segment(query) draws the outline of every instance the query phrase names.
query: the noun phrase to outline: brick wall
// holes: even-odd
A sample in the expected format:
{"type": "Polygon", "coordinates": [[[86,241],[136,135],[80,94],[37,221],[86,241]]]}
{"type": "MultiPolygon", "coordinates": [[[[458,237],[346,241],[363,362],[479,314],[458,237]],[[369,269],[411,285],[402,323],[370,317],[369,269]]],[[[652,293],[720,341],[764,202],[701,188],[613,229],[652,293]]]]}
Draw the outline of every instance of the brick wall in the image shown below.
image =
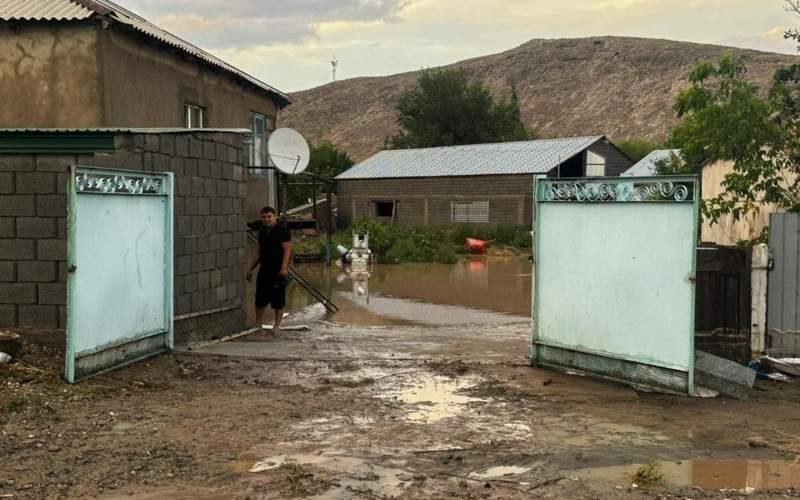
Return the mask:
{"type": "MultiPolygon", "coordinates": [[[[78,164],[158,172],[171,170],[175,175],[175,252],[174,271],[175,313],[177,317],[211,310],[228,309],[210,316],[218,318],[219,328],[204,322],[204,336],[221,335],[244,325],[244,314],[241,306],[245,291],[243,276],[246,264],[245,217],[246,184],[245,151],[239,133],[201,132],[167,134],[123,134],[115,136],[116,152],[87,155],[46,155],[0,156],[0,326],[65,327],[66,300],[67,172],[71,165],[78,164]]],[[[196,317],[189,321],[176,323],[176,337],[185,336],[189,327],[198,322],[196,317]]]]}
{"type": "Polygon", "coordinates": [[[438,225],[451,224],[451,201],[490,201],[490,224],[528,225],[532,223],[532,211],[533,175],[520,175],[443,177],[388,179],[341,180],[337,182],[338,210],[340,219],[345,226],[360,218],[374,216],[374,201],[396,201],[396,223],[409,225],[438,225]]]}

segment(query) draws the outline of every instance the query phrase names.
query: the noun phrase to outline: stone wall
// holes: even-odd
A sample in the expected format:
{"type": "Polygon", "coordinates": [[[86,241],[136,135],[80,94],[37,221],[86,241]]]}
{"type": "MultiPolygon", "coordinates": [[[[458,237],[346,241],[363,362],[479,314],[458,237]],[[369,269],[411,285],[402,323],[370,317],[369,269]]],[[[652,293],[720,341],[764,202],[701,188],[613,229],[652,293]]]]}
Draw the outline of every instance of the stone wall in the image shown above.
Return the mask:
{"type": "Polygon", "coordinates": [[[246,170],[243,166],[247,160],[242,134],[192,131],[183,133],[156,133],[119,134],[115,137],[116,149],[113,153],[97,153],[89,155],[0,155],[0,326],[25,326],[64,329],[66,322],[67,171],[71,165],[88,165],[158,172],[169,171],[175,173],[174,280],[176,327],[176,342],[190,334],[196,339],[225,334],[244,327],[244,313],[241,306],[245,291],[244,273],[247,251],[245,236],[246,170]],[[204,331],[188,332],[192,327],[201,324],[204,331]]]}
{"type": "Polygon", "coordinates": [[[383,179],[343,180],[337,181],[338,213],[342,224],[346,225],[363,217],[374,217],[374,202],[379,201],[396,201],[396,223],[407,225],[442,225],[451,224],[451,201],[480,201],[489,200],[490,206],[489,224],[528,225],[532,223],[532,209],[533,175],[517,175],[473,176],[383,179]]]}

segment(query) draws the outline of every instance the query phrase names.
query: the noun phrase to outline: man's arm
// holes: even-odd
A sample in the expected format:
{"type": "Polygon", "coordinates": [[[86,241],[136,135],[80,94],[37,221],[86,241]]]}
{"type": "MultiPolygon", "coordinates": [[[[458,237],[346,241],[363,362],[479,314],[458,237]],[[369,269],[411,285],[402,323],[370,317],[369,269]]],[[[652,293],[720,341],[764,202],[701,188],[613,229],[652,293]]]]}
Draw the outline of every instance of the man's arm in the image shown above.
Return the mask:
{"type": "Polygon", "coordinates": [[[292,259],[292,241],[284,241],[281,245],[283,248],[283,262],[281,262],[281,271],[279,274],[282,276],[289,276],[289,263],[292,259]]]}
{"type": "Polygon", "coordinates": [[[279,275],[282,276],[288,276],[289,270],[288,272],[289,263],[291,259],[292,250],[292,246],[291,241],[286,241],[281,243],[283,250],[283,254],[281,268],[279,275]]]}
{"type": "Polygon", "coordinates": [[[248,270],[245,278],[249,281],[251,280],[253,272],[258,266],[260,262],[260,252],[258,247],[253,257],[251,257],[251,261],[248,265],[248,270]]]}

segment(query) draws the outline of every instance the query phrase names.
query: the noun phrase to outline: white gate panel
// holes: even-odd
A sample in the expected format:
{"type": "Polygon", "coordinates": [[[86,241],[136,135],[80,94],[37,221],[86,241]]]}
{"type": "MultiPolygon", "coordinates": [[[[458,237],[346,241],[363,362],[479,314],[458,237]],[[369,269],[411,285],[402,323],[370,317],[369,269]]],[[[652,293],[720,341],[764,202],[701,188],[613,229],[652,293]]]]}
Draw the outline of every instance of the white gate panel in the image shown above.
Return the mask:
{"type": "Polygon", "coordinates": [[[74,167],[72,172],[69,205],[67,345],[66,377],[69,382],[172,349],[172,212],[173,174],[155,174],[140,172],[74,167]]]}
{"type": "Polygon", "coordinates": [[[693,393],[694,349],[694,289],[698,210],[697,186],[693,177],[655,178],[537,179],[535,189],[535,253],[532,362],[541,365],[583,370],[601,376],[641,386],[686,393],[693,393]]]}

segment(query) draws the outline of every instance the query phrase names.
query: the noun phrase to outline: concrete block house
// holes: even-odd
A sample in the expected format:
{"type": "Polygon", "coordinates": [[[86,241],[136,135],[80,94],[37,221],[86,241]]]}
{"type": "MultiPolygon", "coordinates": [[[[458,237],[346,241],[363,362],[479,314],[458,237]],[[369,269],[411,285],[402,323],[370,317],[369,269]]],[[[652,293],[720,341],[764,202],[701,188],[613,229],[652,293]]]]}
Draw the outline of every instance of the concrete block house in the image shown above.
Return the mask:
{"type": "Polygon", "coordinates": [[[584,137],[402,150],[381,151],[336,177],[339,217],[345,225],[366,217],[389,223],[409,225],[445,225],[458,223],[528,225],[532,224],[533,175],[557,177],[617,176],[631,167],[634,163],[609,140],[602,136],[584,137]]]}
{"type": "Polygon", "coordinates": [[[96,166],[175,174],[174,239],[174,301],[176,341],[190,334],[196,339],[241,331],[246,322],[244,303],[247,292],[243,274],[249,246],[245,235],[248,206],[265,204],[268,178],[250,168],[267,166],[266,144],[280,109],[290,103],[287,95],[108,0],[0,0],[0,166],[0,327],[64,328],[66,311],[67,179],[71,165],[96,166]]]}

